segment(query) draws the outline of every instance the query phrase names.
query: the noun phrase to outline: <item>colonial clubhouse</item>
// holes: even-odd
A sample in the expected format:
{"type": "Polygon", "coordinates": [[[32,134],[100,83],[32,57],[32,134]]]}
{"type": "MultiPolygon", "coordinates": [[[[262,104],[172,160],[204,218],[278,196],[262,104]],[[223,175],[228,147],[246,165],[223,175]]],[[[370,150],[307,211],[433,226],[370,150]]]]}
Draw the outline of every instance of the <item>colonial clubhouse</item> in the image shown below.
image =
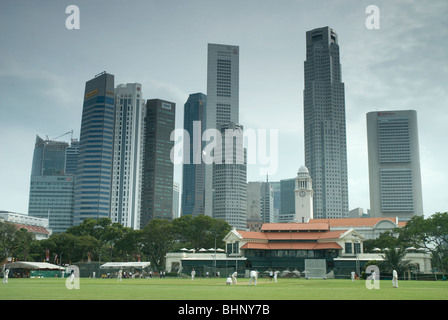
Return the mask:
{"type": "MultiPolygon", "coordinates": [[[[318,261],[325,266],[325,277],[348,277],[352,270],[360,274],[363,265],[372,260],[380,261],[384,259],[380,253],[363,253],[363,240],[376,238],[380,233],[404,225],[393,218],[356,218],[352,219],[312,219],[307,223],[265,223],[259,232],[232,229],[224,239],[226,246],[225,253],[213,252],[213,249],[205,249],[199,252],[168,253],[167,258],[167,271],[180,271],[188,274],[193,268],[197,271],[211,274],[216,270],[226,272],[237,270],[239,274],[245,274],[251,269],[258,269],[261,273],[269,270],[290,271],[297,271],[306,276],[306,262],[318,261]]],[[[429,273],[431,269],[430,255],[420,252],[410,252],[405,257],[413,262],[412,272],[429,273]]]]}

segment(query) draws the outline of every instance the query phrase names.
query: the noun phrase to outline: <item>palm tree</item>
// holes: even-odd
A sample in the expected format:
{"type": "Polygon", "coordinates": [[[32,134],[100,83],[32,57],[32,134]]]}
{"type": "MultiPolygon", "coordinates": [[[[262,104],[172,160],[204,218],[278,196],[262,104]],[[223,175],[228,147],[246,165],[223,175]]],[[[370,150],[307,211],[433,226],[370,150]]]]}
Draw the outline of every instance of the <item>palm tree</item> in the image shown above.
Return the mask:
{"type": "Polygon", "coordinates": [[[394,270],[396,270],[398,274],[402,274],[409,269],[411,265],[411,261],[405,259],[406,251],[404,247],[399,247],[397,248],[391,248],[384,250],[384,255],[382,255],[383,259],[382,266],[387,270],[391,272],[394,270]]]}

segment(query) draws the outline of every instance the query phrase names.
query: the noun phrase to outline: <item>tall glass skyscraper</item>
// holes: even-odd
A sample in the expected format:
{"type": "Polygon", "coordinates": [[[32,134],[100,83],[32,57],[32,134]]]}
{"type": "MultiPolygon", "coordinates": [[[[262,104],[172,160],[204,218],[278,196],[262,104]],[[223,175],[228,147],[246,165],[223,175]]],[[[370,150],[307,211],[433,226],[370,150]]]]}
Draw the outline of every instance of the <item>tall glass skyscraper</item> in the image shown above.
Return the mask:
{"type": "Polygon", "coordinates": [[[184,146],[184,150],[185,154],[183,166],[183,182],[181,204],[182,215],[191,215],[196,216],[204,213],[205,179],[205,165],[202,159],[202,152],[204,145],[202,137],[206,125],[205,120],[206,116],[207,96],[202,93],[191,94],[184,106],[184,129],[189,135],[189,139],[184,146]]]}
{"type": "Polygon", "coordinates": [[[112,158],[114,134],[115,112],[114,89],[114,76],[105,72],[103,72],[86,82],[80,134],[78,162],[78,173],[76,181],[74,225],[79,225],[85,218],[109,218],[110,210],[111,192],[112,158]]]}
{"type": "Polygon", "coordinates": [[[370,213],[372,217],[397,217],[401,220],[408,220],[416,215],[423,216],[422,185],[421,178],[417,120],[417,112],[412,110],[393,111],[368,112],[367,117],[367,127],[370,195],[370,213]]]}
{"type": "Polygon", "coordinates": [[[343,218],[348,217],[348,191],[346,137],[345,102],[344,84],[342,81],[338,39],[336,32],[328,27],[323,27],[306,32],[306,60],[304,64],[305,83],[304,94],[304,123],[305,145],[305,165],[309,170],[313,182],[314,194],[314,218],[343,218]]]}
{"type": "Polygon", "coordinates": [[[157,218],[173,220],[173,176],[174,166],[170,156],[174,143],[171,139],[171,134],[175,127],[175,103],[157,99],[151,99],[146,102],[145,133],[143,163],[140,228],[142,228],[152,220],[157,218]]]}

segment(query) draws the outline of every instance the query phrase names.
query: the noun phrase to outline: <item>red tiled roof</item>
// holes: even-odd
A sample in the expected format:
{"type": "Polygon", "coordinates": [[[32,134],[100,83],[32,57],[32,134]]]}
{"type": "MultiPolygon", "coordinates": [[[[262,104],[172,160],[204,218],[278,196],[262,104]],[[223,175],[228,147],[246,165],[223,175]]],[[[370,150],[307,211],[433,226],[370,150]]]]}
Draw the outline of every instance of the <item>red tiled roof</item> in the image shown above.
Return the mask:
{"type": "Polygon", "coordinates": [[[22,228],[23,228],[30,232],[35,233],[46,234],[50,234],[50,232],[45,228],[41,227],[33,226],[18,224],[14,224],[14,225],[18,230],[22,228]]]}
{"type": "Polygon", "coordinates": [[[240,248],[243,249],[249,249],[272,250],[315,250],[336,249],[342,249],[338,244],[334,242],[326,243],[253,243],[249,242],[240,248]]]}
{"type": "Polygon", "coordinates": [[[329,230],[329,225],[328,223],[323,221],[318,221],[320,222],[308,223],[264,223],[261,229],[263,231],[302,231],[329,230]]]}
{"type": "Polygon", "coordinates": [[[265,234],[261,232],[249,231],[243,231],[237,230],[237,231],[243,238],[248,239],[259,239],[266,240],[266,236],[265,234]]]}

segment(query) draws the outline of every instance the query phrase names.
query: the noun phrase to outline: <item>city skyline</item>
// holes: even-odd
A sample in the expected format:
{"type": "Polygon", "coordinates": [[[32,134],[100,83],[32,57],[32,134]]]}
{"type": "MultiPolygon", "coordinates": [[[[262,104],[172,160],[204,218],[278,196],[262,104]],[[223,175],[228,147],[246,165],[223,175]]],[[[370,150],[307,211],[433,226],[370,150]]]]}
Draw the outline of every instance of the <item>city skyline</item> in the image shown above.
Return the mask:
{"type": "MultiPolygon", "coordinates": [[[[4,31],[0,36],[5,49],[0,55],[0,81],[3,100],[0,106],[0,144],[6,155],[0,161],[0,176],[4,182],[0,187],[0,209],[23,213],[27,212],[34,139],[36,135],[54,137],[73,129],[75,138],[79,137],[82,107],[82,97],[85,81],[103,70],[115,75],[115,84],[140,82],[145,90],[144,99],[161,98],[183,106],[191,93],[206,92],[206,51],[208,43],[235,44],[240,48],[240,122],[248,129],[279,129],[279,166],[277,174],[270,176],[269,181],[294,178],[299,167],[304,164],[303,121],[303,62],[305,58],[305,31],[327,26],[338,32],[346,93],[349,209],[370,207],[365,114],[378,110],[417,110],[418,114],[424,216],[448,209],[448,198],[445,193],[448,177],[444,162],[444,133],[448,117],[444,111],[447,94],[444,84],[448,71],[444,61],[448,51],[447,44],[436,40],[448,33],[444,18],[448,11],[447,3],[433,0],[429,5],[411,1],[376,1],[381,15],[380,30],[370,30],[365,27],[367,1],[285,1],[283,6],[273,1],[256,2],[252,1],[218,3],[201,1],[182,2],[177,5],[153,2],[141,2],[139,10],[118,3],[110,6],[79,1],[80,30],[68,30],[65,26],[65,4],[3,2],[0,6],[0,25],[4,31]],[[187,12],[208,12],[203,20],[193,22],[187,12]],[[116,49],[106,40],[113,36],[121,40],[125,49],[116,49]],[[108,18],[100,25],[95,17],[104,10],[108,18]],[[148,12],[158,13],[152,21],[145,19],[148,12]],[[163,26],[163,32],[151,31],[151,26],[163,26]],[[127,25],[120,23],[121,17],[126,17],[127,25]],[[233,24],[226,23],[231,12],[233,24]],[[173,24],[162,24],[169,17],[173,24]],[[141,45],[146,49],[128,50],[141,45]]],[[[264,181],[256,165],[248,165],[248,181],[264,181]]],[[[175,168],[175,181],[181,183],[181,165],[175,168]]],[[[176,119],[176,128],[182,128],[183,113],[179,112],[176,119]]]]}

